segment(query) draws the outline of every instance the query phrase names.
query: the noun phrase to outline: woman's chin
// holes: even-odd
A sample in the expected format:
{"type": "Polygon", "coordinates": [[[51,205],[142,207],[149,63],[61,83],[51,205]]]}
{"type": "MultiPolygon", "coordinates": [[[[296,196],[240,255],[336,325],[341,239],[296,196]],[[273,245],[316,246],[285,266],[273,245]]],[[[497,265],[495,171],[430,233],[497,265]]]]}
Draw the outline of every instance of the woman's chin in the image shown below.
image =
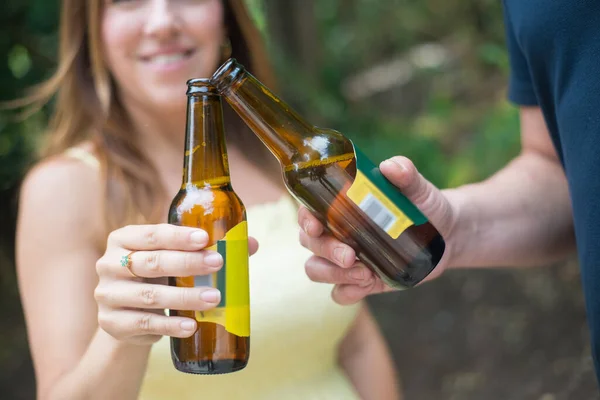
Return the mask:
{"type": "Polygon", "coordinates": [[[162,118],[185,118],[185,114],[187,106],[187,99],[186,90],[187,92],[186,80],[183,83],[170,85],[147,85],[143,86],[142,90],[129,90],[130,96],[125,95],[123,101],[127,108],[127,103],[131,104],[132,109],[139,109],[150,115],[162,118]]]}
{"type": "Polygon", "coordinates": [[[155,109],[157,114],[174,113],[178,114],[185,112],[187,105],[186,87],[183,84],[183,90],[167,90],[154,92],[151,97],[145,100],[149,101],[152,108],[155,109]]]}

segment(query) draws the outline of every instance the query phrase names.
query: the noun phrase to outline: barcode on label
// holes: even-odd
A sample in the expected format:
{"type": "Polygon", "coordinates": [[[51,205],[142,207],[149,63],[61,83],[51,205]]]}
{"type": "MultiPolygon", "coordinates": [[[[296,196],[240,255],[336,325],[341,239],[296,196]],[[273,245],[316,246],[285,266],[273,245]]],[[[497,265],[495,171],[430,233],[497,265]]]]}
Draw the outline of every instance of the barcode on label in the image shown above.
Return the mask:
{"type": "Polygon", "coordinates": [[[360,204],[359,207],[372,221],[386,232],[396,223],[397,219],[376,197],[369,193],[363,200],[360,204]]]}

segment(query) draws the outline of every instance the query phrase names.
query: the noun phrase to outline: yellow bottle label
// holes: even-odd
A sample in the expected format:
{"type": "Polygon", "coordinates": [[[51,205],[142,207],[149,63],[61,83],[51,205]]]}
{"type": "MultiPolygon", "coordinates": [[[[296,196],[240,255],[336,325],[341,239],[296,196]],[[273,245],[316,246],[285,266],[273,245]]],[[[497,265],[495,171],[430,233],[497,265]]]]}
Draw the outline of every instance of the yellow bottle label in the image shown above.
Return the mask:
{"type": "Polygon", "coordinates": [[[413,221],[376,186],[359,168],[357,172],[355,180],[347,192],[347,197],[351,200],[378,226],[395,239],[409,227],[413,225],[413,221]]]}
{"type": "Polygon", "coordinates": [[[208,275],[195,277],[195,286],[206,286],[218,288],[221,293],[221,301],[215,309],[204,311],[196,311],[195,315],[198,322],[212,322],[222,325],[228,332],[241,337],[246,337],[250,335],[249,264],[247,222],[243,221],[227,232],[224,238],[207,249],[219,252],[224,260],[224,265],[218,272],[208,275]]]}

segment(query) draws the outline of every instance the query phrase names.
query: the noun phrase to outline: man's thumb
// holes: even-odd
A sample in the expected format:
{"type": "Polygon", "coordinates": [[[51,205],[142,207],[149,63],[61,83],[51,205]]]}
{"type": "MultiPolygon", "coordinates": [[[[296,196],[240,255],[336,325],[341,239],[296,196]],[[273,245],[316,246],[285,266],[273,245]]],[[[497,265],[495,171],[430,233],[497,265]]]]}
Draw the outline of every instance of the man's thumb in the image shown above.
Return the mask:
{"type": "Polygon", "coordinates": [[[395,156],[380,163],[380,169],[383,175],[394,185],[427,217],[441,230],[443,230],[449,215],[450,207],[448,202],[441,191],[419,173],[412,161],[405,157],[401,156],[395,156]]]}

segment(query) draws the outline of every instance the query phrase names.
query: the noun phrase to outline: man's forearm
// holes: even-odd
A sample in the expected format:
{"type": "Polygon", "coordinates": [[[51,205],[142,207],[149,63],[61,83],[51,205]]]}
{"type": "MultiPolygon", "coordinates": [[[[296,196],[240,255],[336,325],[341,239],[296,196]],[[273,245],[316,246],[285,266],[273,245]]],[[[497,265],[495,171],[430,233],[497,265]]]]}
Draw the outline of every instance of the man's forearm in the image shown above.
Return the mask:
{"type": "Polygon", "coordinates": [[[449,261],[450,267],[522,266],[543,264],[558,260],[574,250],[574,238],[571,206],[566,178],[560,164],[555,161],[533,152],[525,152],[516,158],[503,169],[487,180],[483,182],[445,191],[446,195],[457,208],[457,223],[452,233],[454,239],[451,257],[449,261]]]}
{"type": "Polygon", "coordinates": [[[146,368],[150,346],[142,346],[120,343],[102,330],[98,328],[86,352],[77,367],[60,377],[46,393],[41,393],[41,398],[46,400],[63,399],[75,400],[112,399],[136,399],[146,368]]]}

